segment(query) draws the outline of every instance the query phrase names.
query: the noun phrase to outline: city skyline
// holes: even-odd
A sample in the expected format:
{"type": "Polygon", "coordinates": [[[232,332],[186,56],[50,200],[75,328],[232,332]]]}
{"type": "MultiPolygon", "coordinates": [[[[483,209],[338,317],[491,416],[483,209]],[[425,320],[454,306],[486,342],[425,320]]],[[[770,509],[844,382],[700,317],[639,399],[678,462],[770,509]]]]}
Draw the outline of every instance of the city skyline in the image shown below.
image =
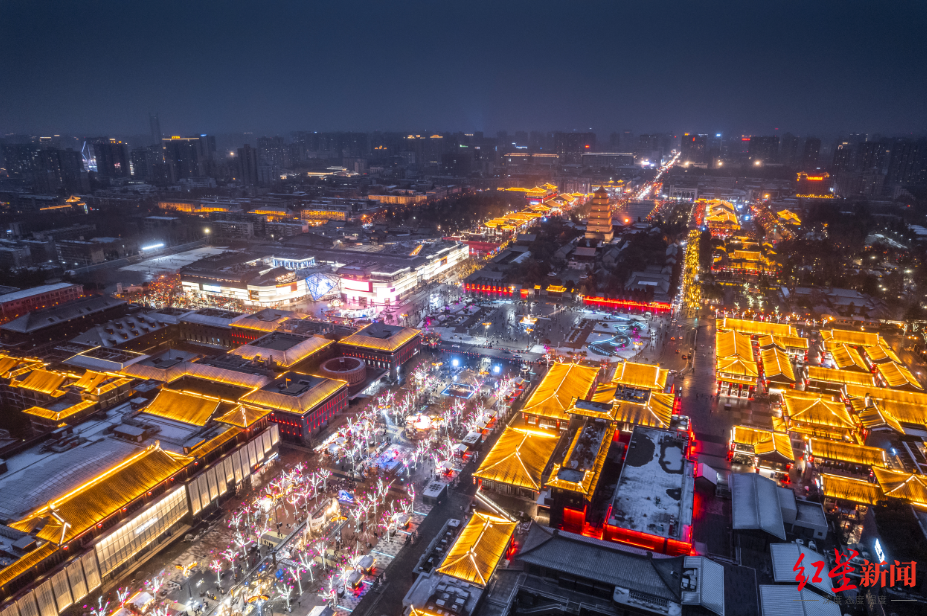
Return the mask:
{"type": "Polygon", "coordinates": [[[788,7],[751,7],[736,14],[706,6],[674,5],[673,9],[594,3],[568,7],[556,4],[511,4],[501,7],[468,3],[466,9],[406,3],[400,6],[367,5],[348,15],[342,7],[264,5],[258,14],[245,13],[246,4],[200,5],[161,3],[158,7],[64,6],[50,14],[37,12],[33,3],[7,3],[0,36],[8,94],[0,104],[0,133],[144,134],[149,112],[159,113],[165,131],[175,134],[250,132],[274,135],[301,128],[316,130],[397,131],[417,127],[443,131],[571,130],[742,134],[876,132],[890,135],[920,133],[927,113],[927,69],[912,60],[927,53],[917,30],[927,16],[923,5],[899,4],[875,15],[839,3],[820,3],[796,13],[788,7]],[[56,44],[34,45],[37,34],[56,44]]]}

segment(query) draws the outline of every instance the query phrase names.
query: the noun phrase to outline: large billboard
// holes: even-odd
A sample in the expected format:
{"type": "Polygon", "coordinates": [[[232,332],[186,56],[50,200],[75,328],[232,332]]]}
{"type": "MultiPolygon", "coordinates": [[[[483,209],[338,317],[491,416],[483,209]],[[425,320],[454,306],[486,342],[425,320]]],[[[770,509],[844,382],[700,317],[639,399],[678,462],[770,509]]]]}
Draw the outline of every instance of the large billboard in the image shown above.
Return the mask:
{"type": "Polygon", "coordinates": [[[341,285],[343,290],[351,290],[371,293],[372,287],[371,281],[352,280],[342,278],[341,285]]]}

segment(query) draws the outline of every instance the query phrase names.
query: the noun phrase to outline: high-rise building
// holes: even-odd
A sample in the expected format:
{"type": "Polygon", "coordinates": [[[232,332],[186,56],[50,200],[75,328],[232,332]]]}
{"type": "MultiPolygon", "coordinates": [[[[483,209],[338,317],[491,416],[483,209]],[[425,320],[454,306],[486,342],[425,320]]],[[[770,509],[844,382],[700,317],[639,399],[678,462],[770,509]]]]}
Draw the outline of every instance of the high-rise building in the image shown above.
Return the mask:
{"type": "Polygon", "coordinates": [[[754,136],[750,138],[749,144],[748,157],[752,164],[762,164],[777,163],[779,160],[779,148],[780,140],[778,136],[754,136]]]}
{"type": "Polygon", "coordinates": [[[686,133],[682,137],[680,143],[681,156],[680,156],[682,163],[703,164],[708,164],[708,134],[699,134],[695,135],[686,133]]]}
{"type": "Polygon", "coordinates": [[[85,192],[89,189],[81,155],[71,149],[62,150],[58,148],[32,144],[3,145],[2,152],[8,174],[10,178],[24,182],[36,193],[49,194],[61,191],[72,192],[85,192]]]}
{"type": "Polygon", "coordinates": [[[242,148],[238,148],[238,175],[237,180],[247,186],[253,186],[259,184],[258,173],[258,158],[256,150],[252,149],[249,144],[245,144],[242,148]]]}
{"type": "Polygon", "coordinates": [[[173,169],[173,175],[177,180],[189,178],[204,177],[206,173],[207,163],[207,147],[206,140],[199,137],[185,137],[173,136],[162,140],[164,159],[173,169]]]}
{"type": "Polygon", "coordinates": [[[582,154],[586,152],[592,152],[596,151],[596,134],[591,132],[581,133],[574,133],[556,132],[554,135],[554,150],[560,157],[561,163],[580,163],[582,154]]]}
{"type": "Polygon", "coordinates": [[[150,130],[151,134],[152,145],[161,145],[162,137],[163,139],[158,115],[149,113],[150,130]]]}
{"type": "Polygon", "coordinates": [[[133,149],[131,153],[132,168],[134,177],[139,180],[149,182],[155,182],[159,176],[159,166],[163,167],[163,152],[161,144],[133,149]]]}
{"type": "Polygon", "coordinates": [[[781,139],[779,151],[779,162],[785,166],[792,167],[799,165],[800,161],[799,150],[799,138],[791,133],[785,133],[781,139]]]}
{"type": "Polygon", "coordinates": [[[271,167],[274,171],[280,171],[290,166],[289,153],[283,138],[279,136],[273,137],[262,137],[258,139],[257,145],[258,159],[260,164],[271,167]]]}
{"type": "Polygon", "coordinates": [[[805,141],[803,148],[801,160],[801,170],[808,171],[815,169],[818,164],[819,157],[821,146],[821,139],[813,137],[808,137],[805,141]]]}
{"type": "Polygon", "coordinates": [[[854,154],[852,144],[848,141],[839,141],[834,150],[832,170],[835,174],[844,171],[852,170],[854,163],[854,154]]]}
{"type": "Polygon", "coordinates": [[[115,139],[101,138],[93,140],[93,146],[97,168],[97,173],[100,177],[111,178],[129,177],[130,173],[128,145],[115,139]]]}

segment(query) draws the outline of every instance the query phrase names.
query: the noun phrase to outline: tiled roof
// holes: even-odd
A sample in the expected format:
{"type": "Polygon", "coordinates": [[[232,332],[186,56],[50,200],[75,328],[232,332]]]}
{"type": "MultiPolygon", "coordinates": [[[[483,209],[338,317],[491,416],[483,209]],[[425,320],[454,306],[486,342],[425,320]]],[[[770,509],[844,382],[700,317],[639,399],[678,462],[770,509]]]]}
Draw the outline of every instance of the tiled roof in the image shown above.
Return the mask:
{"type": "Polygon", "coordinates": [[[479,513],[475,513],[461,532],[437,571],[444,574],[481,586],[485,587],[504,554],[518,523],[501,518],[479,513]]]}
{"type": "Polygon", "coordinates": [[[193,459],[163,450],[156,443],[113,467],[77,488],[56,498],[47,505],[22,520],[9,525],[19,530],[30,532],[43,520],[46,525],[35,535],[41,539],[57,543],[62,542],[62,524],[59,517],[68,524],[63,536],[64,544],[83,533],[86,529],[105,519],[155,486],[183,469],[193,459]]]}

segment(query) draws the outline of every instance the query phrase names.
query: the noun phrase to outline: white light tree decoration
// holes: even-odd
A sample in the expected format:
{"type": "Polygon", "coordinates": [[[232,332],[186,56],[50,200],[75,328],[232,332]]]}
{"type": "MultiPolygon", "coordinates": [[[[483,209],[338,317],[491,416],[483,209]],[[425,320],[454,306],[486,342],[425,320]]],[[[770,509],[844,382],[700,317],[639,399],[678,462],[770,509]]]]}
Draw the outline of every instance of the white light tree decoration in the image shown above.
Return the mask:
{"type": "Polygon", "coordinates": [[[323,490],[327,491],[327,479],[333,474],[327,469],[322,468],[318,472],[319,478],[321,479],[323,486],[323,490]]]}
{"type": "Polygon", "coordinates": [[[231,549],[227,549],[220,554],[229,562],[231,571],[234,573],[235,569],[235,560],[238,555],[235,551],[231,549]]]}
{"type": "Polygon", "coordinates": [[[220,559],[214,559],[210,564],[210,568],[214,570],[217,575],[217,585],[221,585],[221,575],[222,567],[220,559]]]}
{"type": "Polygon", "coordinates": [[[293,589],[291,585],[283,584],[283,590],[278,589],[277,597],[285,600],[286,606],[286,611],[289,612],[291,611],[290,606],[290,601],[292,597],[293,593],[293,589]]]}
{"type": "Polygon", "coordinates": [[[119,588],[116,592],[118,602],[120,606],[123,606],[130,593],[129,588],[119,588]]]}
{"type": "Polygon", "coordinates": [[[247,553],[246,549],[251,543],[251,539],[239,531],[235,535],[233,538],[234,543],[241,551],[243,557],[247,557],[247,553]]]}
{"type": "Polygon", "coordinates": [[[103,603],[103,597],[99,597],[98,602],[96,607],[91,607],[89,608],[91,612],[92,616],[106,616],[109,602],[103,603]]]}
{"type": "Polygon", "coordinates": [[[301,577],[301,573],[303,569],[304,571],[304,567],[301,557],[298,561],[294,561],[293,566],[287,568],[291,574],[297,581],[299,589],[299,594],[302,595],[303,591],[301,577]]]}
{"type": "Polygon", "coordinates": [[[313,557],[309,552],[309,550],[305,550],[299,553],[298,558],[301,566],[310,573],[310,579],[314,584],[314,580],[313,569],[316,564],[313,557]]]}

